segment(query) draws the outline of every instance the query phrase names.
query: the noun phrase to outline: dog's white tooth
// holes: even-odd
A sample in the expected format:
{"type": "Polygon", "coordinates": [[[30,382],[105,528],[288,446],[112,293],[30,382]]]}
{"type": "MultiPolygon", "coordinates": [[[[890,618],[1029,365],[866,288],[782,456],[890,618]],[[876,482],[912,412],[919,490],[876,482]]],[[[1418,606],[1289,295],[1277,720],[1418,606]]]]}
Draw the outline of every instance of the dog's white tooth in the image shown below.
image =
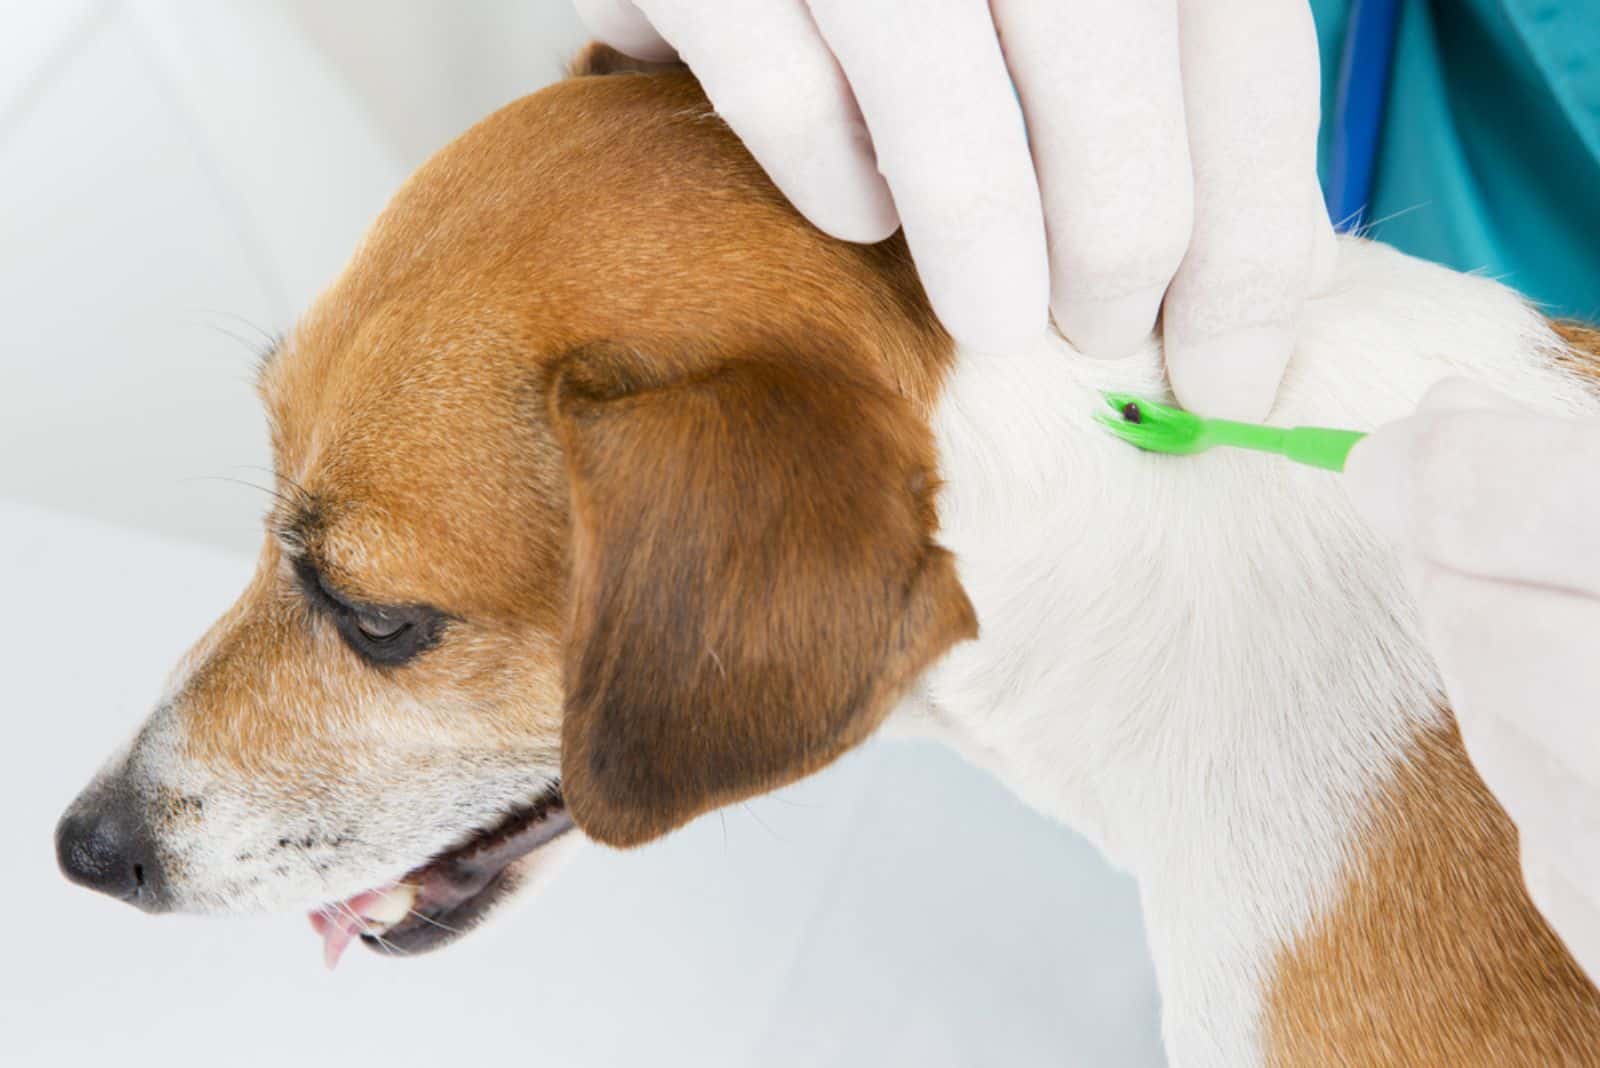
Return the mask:
{"type": "Polygon", "coordinates": [[[410,913],[417,896],[417,888],[408,884],[400,884],[388,889],[362,909],[362,917],[372,923],[386,927],[396,924],[410,913]]]}

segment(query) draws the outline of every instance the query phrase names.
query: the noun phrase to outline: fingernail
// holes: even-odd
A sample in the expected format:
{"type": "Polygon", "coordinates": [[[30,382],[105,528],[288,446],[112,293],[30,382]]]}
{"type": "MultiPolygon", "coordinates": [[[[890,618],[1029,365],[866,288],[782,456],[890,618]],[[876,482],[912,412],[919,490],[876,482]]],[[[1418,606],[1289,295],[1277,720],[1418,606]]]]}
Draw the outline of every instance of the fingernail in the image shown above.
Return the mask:
{"type": "Polygon", "coordinates": [[[1074,292],[1062,293],[1052,304],[1055,320],[1059,330],[1080,353],[1096,359],[1117,359],[1138,351],[1150,338],[1165,289],[1163,285],[1132,292],[1109,300],[1087,300],[1074,292]]]}
{"type": "Polygon", "coordinates": [[[1203,416],[1246,421],[1261,421],[1271,410],[1294,343],[1293,332],[1280,324],[1245,328],[1192,344],[1175,344],[1169,335],[1166,356],[1168,371],[1175,394],[1182,406],[1203,416]]]}

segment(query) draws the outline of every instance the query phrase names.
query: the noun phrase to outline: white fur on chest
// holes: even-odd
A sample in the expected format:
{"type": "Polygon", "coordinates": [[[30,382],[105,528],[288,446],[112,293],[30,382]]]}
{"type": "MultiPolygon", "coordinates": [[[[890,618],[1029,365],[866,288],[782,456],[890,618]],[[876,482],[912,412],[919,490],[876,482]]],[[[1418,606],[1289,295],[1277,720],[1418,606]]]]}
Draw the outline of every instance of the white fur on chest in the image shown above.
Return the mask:
{"type": "MultiPolygon", "coordinates": [[[[1158,352],[1109,363],[1088,361],[1054,337],[1026,353],[961,354],[934,419],[943,478],[940,540],[954,552],[980,620],[980,638],[956,648],[933,670],[897,719],[905,728],[934,730],[1037,807],[1087,835],[1138,877],[1163,994],[1166,1041],[1174,1064],[1242,1065],[1262,1057],[1257,1013],[1273,956],[1337,891],[1368,803],[1420,726],[1439,714],[1440,694],[1395,562],[1351,511],[1337,475],[1230,450],[1184,459],[1145,455],[1117,441],[1091,422],[1101,387],[1163,397],[1158,352]]],[[[1509,290],[1362,242],[1346,241],[1337,285],[1310,307],[1273,422],[1369,428],[1407,413],[1433,381],[1460,373],[1555,412],[1586,404],[1575,384],[1548,370],[1549,331],[1509,290]]]]}

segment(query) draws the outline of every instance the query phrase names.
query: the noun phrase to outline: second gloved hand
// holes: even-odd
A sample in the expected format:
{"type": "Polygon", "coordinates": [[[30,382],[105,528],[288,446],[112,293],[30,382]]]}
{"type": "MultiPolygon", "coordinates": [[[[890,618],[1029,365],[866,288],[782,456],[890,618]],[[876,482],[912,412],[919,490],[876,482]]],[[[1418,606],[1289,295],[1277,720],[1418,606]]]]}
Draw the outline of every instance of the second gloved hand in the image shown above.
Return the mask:
{"type": "Polygon", "coordinates": [[[1375,526],[1399,545],[1410,565],[1426,638],[1435,655],[1468,752],[1478,772],[1518,827],[1524,875],[1530,896],[1592,979],[1600,980],[1600,626],[1600,497],[1595,488],[1600,464],[1600,418],[1564,419],[1534,414],[1500,395],[1454,379],[1431,391],[1415,416],[1379,430],[1353,449],[1344,476],[1351,495],[1375,526]]]}
{"type": "Polygon", "coordinates": [[[577,0],[580,12],[597,37],[644,60],[678,56],[692,68],[719,112],[798,209],[825,232],[853,241],[880,241],[901,224],[934,310],[959,342],[996,351],[1029,342],[1045,330],[1047,311],[1078,349],[1092,356],[1121,357],[1146,342],[1163,307],[1168,368],[1179,402],[1206,415],[1259,420],[1274,400],[1308,291],[1331,273],[1334,243],[1315,180],[1319,71],[1313,22],[1305,0],[1083,0],[1072,4],[1001,0],[577,0]]]}

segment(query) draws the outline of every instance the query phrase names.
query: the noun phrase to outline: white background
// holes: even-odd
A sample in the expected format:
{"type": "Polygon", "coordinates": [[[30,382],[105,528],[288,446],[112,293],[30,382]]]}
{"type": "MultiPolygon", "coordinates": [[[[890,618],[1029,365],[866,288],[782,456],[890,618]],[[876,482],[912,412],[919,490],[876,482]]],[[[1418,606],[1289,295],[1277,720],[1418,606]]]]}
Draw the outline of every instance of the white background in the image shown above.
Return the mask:
{"type": "Polygon", "coordinates": [[[582,38],[565,0],[122,2],[0,0],[0,591],[0,702],[9,741],[0,741],[0,860],[6,916],[0,950],[0,1065],[324,1065],[1159,1065],[1154,988],[1131,881],[1108,870],[1083,841],[1023,808],[996,784],[932,746],[874,743],[802,786],[702,820],[660,844],[627,855],[589,849],[539,901],[435,957],[389,962],[358,950],[330,977],[303,918],[155,919],[66,885],[55,872],[49,833],[57,815],[107,752],[136,726],[171,662],[242,587],[259,534],[260,492],[226,480],[267,481],[265,433],[249,386],[259,331],[279,331],[334,272],[393,187],[435,147],[491,109],[552,79],[582,38]]]}

